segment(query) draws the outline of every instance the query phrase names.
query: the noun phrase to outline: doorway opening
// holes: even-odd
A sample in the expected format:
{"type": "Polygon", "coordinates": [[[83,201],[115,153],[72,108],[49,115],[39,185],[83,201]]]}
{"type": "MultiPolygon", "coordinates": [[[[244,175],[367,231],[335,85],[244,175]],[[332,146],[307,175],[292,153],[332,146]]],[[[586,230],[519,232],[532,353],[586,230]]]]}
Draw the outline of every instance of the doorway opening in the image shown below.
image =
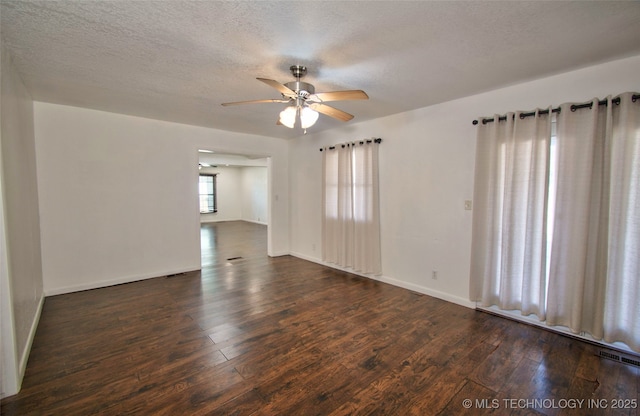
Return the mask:
{"type": "Polygon", "coordinates": [[[203,267],[230,261],[238,261],[242,257],[260,255],[266,257],[268,252],[270,188],[269,183],[270,174],[269,157],[222,153],[209,150],[198,150],[199,166],[199,180],[200,216],[200,231],[201,265],[203,267]],[[214,204],[215,209],[211,209],[211,200],[214,204]]]}

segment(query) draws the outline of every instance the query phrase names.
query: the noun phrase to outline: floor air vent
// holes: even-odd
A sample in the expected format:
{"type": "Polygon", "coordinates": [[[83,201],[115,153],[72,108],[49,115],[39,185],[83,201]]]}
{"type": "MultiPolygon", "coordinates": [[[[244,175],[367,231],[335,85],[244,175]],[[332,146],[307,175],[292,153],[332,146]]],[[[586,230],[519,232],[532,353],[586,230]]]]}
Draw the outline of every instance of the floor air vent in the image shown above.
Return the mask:
{"type": "Polygon", "coordinates": [[[242,259],[242,257],[230,257],[232,258],[228,258],[227,261],[230,261],[242,259]]]}
{"type": "Polygon", "coordinates": [[[640,359],[630,357],[606,351],[601,350],[599,354],[601,358],[606,358],[615,361],[630,365],[637,367],[640,367],[640,359]]]}

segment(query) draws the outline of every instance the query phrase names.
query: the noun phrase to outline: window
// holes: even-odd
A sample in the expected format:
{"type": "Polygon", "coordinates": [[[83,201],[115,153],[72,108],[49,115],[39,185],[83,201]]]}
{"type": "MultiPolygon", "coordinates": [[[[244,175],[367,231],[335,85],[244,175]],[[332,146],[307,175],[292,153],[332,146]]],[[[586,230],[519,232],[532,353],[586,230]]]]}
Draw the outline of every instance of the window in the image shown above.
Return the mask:
{"type": "Polygon", "coordinates": [[[217,212],[216,193],[216,174],[199,174],[199,193],[200,209],[200,213],[213,213],[217,212]]]}

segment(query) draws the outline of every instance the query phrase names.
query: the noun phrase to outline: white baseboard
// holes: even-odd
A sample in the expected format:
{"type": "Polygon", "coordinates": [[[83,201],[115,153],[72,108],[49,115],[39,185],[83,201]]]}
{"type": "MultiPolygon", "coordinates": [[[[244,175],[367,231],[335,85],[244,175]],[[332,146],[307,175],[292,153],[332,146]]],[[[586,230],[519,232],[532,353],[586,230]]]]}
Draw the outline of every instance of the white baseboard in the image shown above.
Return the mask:
{"type": "Polygon", "coordinates": [[[436,298],[468,308],[475,309],[476,303],[465,299],[448,293],[439,291],[422,286],[392,278],[385,276],[371,276],[371,278],[377,280],[396,286],[400,287],[436,298]]]}
{"type": "Polygon", "coordinates": [[[211,223],[224,222],[243,221],[243,219],[239,218],[220,218],[220,219],[213,217],[215,218],[205,219],[200,218],[200,223],[211,223]]]}
{"type": "Polygon", "coordinates": [[[271,257],[279,257],[284,256],[291,255],[288,251],[284,251],[282,252],[276,252],[268,253],[268,256],[271,257]]]}
{"type": "Polygon", "coordinates": [[[242,221],[262,225],[268,225],[268,222],[252,220],[248,219],[240,218],[232,219],[234,218],[228,218],[226,219],[215,219],[205,220],[201,219],[200,222],[201,224],[206,223],[228,222],[242,221]]]}
{"type": "Polygon", "coordinates": [[[267,222],[261,221],[252,220],[246,219],[241,219],[241,221],[243,221],[256,224],[263,225],[267,226],[268,224],[267,222]]]}
{"type": "Polygon", "coordinates": [[[340,267],[334,264],[325,262],[319,259],[295,252],[291,252],[290,255],[296,257],[332,268],[386,283],[409,290],[463,306],[472,309],[476,308],[476,303],[460,297],[443,292],[438,291],[422,286],[400,280],[387,276],[378,276],[367,274],[358,273],[350,269],[340,267]]]}
{"type": "Polygon", "coordinates": [[[635,351],[624,343],[620,342],[609,343],[603,340],[596,339],[587,333],[574,333],[570,328],[562,326],[551,326],[534,315],[523,315],[520,311],[514,310],[503,310],[494,305],[487,307],[477,305],[476,309],[501,317],[531,325],[553,332],[594,344],[607,348],[633,354],[637,356],[640,354],[640,351],[635,351]]]}
{"type": "Polygon", "coordinates": [[[197,266],[189,267],[182,269],[171,270],[162,272],[157,272],[146,274],[136,275],[87,283],[55,288],[47,288],[45,291],[45,296],[51,296],[88,290],[112,286],[127,283],[175,274],[184,273],[200,270],[200,265],[197,266]]]}

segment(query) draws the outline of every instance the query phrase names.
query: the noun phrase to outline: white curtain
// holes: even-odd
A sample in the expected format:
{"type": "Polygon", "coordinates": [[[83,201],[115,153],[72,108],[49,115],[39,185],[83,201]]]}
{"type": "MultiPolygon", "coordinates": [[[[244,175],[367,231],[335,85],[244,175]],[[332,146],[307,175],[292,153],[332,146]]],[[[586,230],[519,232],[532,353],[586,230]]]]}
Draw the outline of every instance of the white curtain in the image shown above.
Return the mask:
{"type": "Polygon", "coordinates": [[[535,314],[542,320],[545,316],[546,228],[546,204],[548,188],[549,145],[551,133],[551,120],[549,114],[521,118],[519,113],[509,113],[502,122],[496,114],[492,123],[483,124],[478,127],[472,239],[471,283],[470,291],[471,298],[484,306],[496,305],[507,310],[522,310],[525,315],[535,314]]]}
{"type": "Polygon", "coordinates": [[[567,326],[575,333],[587,331],[599,339],[603,339],[603,317],[608,240],[607,227],[609,196],[607,191],[609,166],[606,156],[608,144],[606,138],[607,122],[613,110],[611,103],[600,106],[596,98],[592,103],[593,108],[571,111],[571,104],[562,104],[557,124],[557,188],[555,206],[553,211],[554,223],[550,261],[548,313],[547,324],[567,326]]]}
{"type": "Polygon", "coordinates": [[[608,241],[609,251],[605,304],[604,331],[604,340],[611,343],[620,339],[636,351],[640,351],[640,136],[640,96],[635,95],[636,101],[632,99],[632,94],[626,93],[621,96],[619,108],[614,106],[611,136],[610,157],[610,176],[609,237],[608,241]]]}
{"type": "Polygon", "coordinates": [[[640,97],[626,92],[614,100],[610,96],[603,105],[596,98],[586,109],[563,104],[557,117],[555,140],[550,141],[549,117],[528,117],[522,120],[509,114],[506,120],[479,126],[476,160],[470,292],[471,299],[483,306],[495,305],[503,309],[520,310],[524,315],[535,314],[549,325],[566,327],[576,334],[589,334],[595,339],[612,342],[623,342],[635,351],[640,351],[640,160],[640,97]]]}
{"type": "Polygon", "coordinates": [[[620,96],[619,104],[614,104],[609,96],[603,106],[595,98],[590,108],[572,111],[569,104],[563,105],[558,120],[557,148],[558,153],[557,178],[557,192],[554,213],[554,224],[549,277],[548,324],[568,326],[574,333],[585,332],[608,342],[621,341],[640,352],[640,106],[640,101],[633,101],[631,92],[620,96]]]}
{"type": "Polygon", "coordinates": [[[323,149],[323,260],[332,263],[364,273],[381,274],[378,178],[378,144],[373,141],[356,142],[323,149]]]}

